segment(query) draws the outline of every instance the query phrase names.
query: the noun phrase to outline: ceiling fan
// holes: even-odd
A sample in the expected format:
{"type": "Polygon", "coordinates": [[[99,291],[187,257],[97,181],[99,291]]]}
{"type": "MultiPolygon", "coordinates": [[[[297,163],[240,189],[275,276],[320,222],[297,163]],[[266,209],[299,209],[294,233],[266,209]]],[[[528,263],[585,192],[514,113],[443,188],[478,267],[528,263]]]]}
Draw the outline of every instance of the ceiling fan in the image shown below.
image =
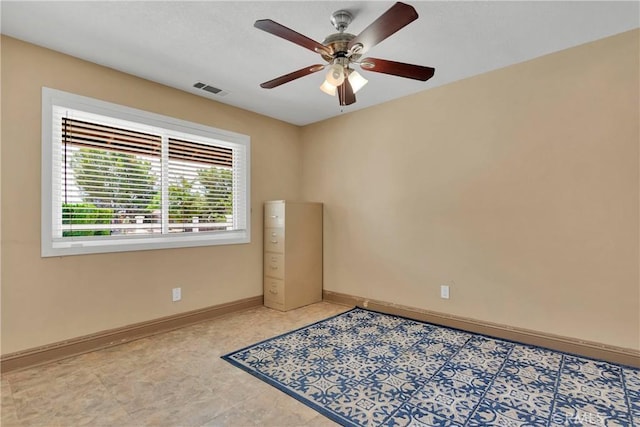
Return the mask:
{"type": "Polygon", "coordinates": [[[345,9],[332,13],[331,22],[338,32],[327,36],[321,44],[270,19],[257,20],[253,26],[320,54],[327,64],[315,64],[281,76],[261,84],[262,88],[271,89],[294,80],[328,68],[325,81],[320,88],[323,92],[334,96],[338,94],[340,105],[349,105],[356,102],[355,93],[368,82],[350,66],[357,63],[364,70],[424,81],[430,79],[434,74],[434,68],[369,57],[362,58],[363,54],[371,48],[418,18],[418,14],[412,6],[397,2],[360,33],[356,35],[344,32],[353,19],[353,15],[345,9]]]}

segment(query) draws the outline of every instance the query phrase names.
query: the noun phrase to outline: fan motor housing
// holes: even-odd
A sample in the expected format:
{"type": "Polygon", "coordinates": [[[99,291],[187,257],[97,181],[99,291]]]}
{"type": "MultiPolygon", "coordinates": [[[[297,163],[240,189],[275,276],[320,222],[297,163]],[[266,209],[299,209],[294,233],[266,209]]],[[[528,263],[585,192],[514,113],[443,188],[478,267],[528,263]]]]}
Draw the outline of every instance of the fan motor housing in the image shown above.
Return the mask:
{"type": "MultiPolygon", "coordinates": [[[[334,54],[330,55],[321,52],[321,56],[328,62],[332,62],[336,57],[347,57],[349,52],[348,45],[350,41],[356,37],[355,35],[348,33],[339,32],[341,33],[335,33],[328,36],[323,40],[322,44],[328,48],[334,54]]],[[[354,52],[349,56],[351,61],[357,61],[361,55],[354,52]]]]}

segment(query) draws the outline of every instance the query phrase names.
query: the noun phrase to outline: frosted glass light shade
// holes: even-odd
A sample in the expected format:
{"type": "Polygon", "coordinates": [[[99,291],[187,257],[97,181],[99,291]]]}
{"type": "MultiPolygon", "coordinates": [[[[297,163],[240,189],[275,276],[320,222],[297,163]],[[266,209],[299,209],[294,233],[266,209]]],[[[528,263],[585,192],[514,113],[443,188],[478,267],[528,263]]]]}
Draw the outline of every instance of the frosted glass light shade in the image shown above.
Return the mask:
{"type": "Polygon", "coordinates": [[[355,94],[357,92],[368,83],[368,80],[363,77],[356,71],[352,71],[349,75],[348,79],[355,94]]]}
{"type": "Polygon", "coordinates": [[[340,86],[344,81],[345,76],[344,71],[344,67],[338,64],[332,64],[329,68],[326,77],[326,81],[335,87],[340,86]]]}
{"type": "Polygon", "coordinates": [[[334,96],[336,95],[336,86],[332,85],[332,84],[325,80],[323,84],[319,88],[325,93],[329,95],[334,96]]]}

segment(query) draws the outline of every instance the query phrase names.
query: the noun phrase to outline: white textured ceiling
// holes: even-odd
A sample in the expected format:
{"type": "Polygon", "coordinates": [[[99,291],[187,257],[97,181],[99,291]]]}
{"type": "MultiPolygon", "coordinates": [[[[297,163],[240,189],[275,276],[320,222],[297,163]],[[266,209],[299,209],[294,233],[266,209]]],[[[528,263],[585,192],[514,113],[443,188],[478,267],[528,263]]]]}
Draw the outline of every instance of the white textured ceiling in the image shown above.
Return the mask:
{"type": "Polygon", "coordinates": [[[640,23],[640,3],[636,1],[565,1],[472,1],[408,1],[419,13],[418,19],[370,50],[367,54],[374,57],[435,67],[435,76],[426,83],[377,73],[360,71],[370,82],[357,95],[357,103],[347,107],[339,107],[337,99],[324,94],[318,89],[323,80],[322,71],[273,89],[261,89],[260,83],[312,64],[325,62],[315,53],[253,27],[254,20],[270,18],[319,42],[335,31],[328,20],[333,12],[342,8],[351,11],[355,17],[347,32],[357,34],[395,3],[383,1],[243,2],[129,1],[39,2],[2,0],[1,5],[1,33],[186,91],[298,125],[311,123],[376,104],[639,27],[640,23]],[[195,89],[191,86],[199,80],[225,90],[228,94],[222,97],[195,89]]]}

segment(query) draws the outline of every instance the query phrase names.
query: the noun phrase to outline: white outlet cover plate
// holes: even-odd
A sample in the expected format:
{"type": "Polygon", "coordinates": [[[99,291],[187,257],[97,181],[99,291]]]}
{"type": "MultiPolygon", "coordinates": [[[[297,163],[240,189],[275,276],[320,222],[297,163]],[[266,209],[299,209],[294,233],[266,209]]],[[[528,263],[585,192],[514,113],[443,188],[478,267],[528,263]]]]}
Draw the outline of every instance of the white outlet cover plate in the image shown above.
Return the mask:
{"type": "Polygon", "coordinates": [[[177,301],[181,300],[181,288],[173,288],[172,291],[172,299],[174,302],[177,301]]]}
{"type": "Polygon", "coordinates": [[[440,294],[442,299],[449,299],[449,286],[447,285],[441,285],[440,294]]]}

